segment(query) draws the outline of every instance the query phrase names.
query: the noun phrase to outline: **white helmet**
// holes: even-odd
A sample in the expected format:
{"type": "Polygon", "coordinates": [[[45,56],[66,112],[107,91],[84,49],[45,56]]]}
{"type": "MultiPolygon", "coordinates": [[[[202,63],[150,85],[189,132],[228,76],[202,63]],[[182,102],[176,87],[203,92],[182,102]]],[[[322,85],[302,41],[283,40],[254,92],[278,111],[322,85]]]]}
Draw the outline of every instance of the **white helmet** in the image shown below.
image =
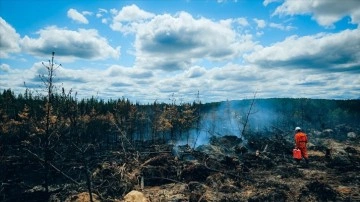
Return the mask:
{"type": "Polygon", "coordinates": [[[300,127],[296,127],[295,130],[296,131],[300,131],[302,129],[300,127]]]}

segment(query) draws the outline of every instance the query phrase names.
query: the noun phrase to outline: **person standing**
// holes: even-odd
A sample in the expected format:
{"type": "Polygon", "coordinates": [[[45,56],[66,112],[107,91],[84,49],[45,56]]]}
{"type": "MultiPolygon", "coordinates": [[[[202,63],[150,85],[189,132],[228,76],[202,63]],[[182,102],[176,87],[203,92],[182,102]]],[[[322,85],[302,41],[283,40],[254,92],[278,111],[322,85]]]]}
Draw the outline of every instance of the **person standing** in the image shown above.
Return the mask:
{"type": "MultiPolygon", "coordinates": [[[[296,127],[295,130],[295,137],[294,135],[295,143],[295,148],[300,150],[301,151],[302,159],[303,157],[305,161],[308,166],[309,161],[308,158],[307,146],[308,140],[307,134],[303,132],[301,128],[300,127],[296,127]]],[[[302,160],[300,159],[296,159],[298,163],[302,160]]]]}

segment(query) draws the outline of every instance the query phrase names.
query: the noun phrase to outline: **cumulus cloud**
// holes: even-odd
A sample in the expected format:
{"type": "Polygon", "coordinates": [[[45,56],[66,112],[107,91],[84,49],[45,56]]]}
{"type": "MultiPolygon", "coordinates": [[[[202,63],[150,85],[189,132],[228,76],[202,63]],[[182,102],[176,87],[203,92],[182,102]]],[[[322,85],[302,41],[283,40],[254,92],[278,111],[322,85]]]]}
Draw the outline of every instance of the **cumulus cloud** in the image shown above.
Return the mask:
{"type": "Polygon", "coordinates": [[[0,72],[8,72],[10,70],[10,66],[7,64],[0,64],[0,72]]]}
{"type": "MultiPolygon", "coordinates": [[[[87,98],[98,95],[104,99],[125,97],[134,100],[141,98],[145,99],[144,95],[146,95],[146,99],[153,99],[151,94],[155,91],[151,90],[154,80],[152,72],[134,68],[113,65],[104,70],[96,69],[88,69],[84,68],[78,69],[72,69],[61,66],[54,71],[54,85],[58,88],[63,87],[67,90],[71,89],[78,94],[79,98],[87,98]]],[[[46,75],[46,69],[41,62],[36,62],[31,68],[19,70],[20,69],[11,69],[4,75],[0,73],[0,79],[1,89],[5,89],[10,88],[17,93],[23,93],[26,87],[41,93],[44,87],[39,75],[46,75]]]]}
{"type": "Polygon", "coordinates": [[[98,11],[100,13],[108,13],[108,10],[107,9],[99,8],[98,11]]]}
{"type": "Polygon", "coordinates": [[[195,62],[200,59],[206,59],[214,61],[219,61],[227,59],[231,59],[242,53],[250,50],[254,47],[254,43],[249,35],[240,35],[232,29],[230,21],[223,21],[217,22],[204,18],[195,19],[189,14],[185,12],[181,12],[174,16],[167,14],[156,16],[150,21],[141,25],[136,34],[135,44],[137,64],[145,68],[160,69],[169,71],[179,70],[189,68],[195,62]]]}
{"type": "Polygon", "coordinates": [[[86,17],[75,9],[72,8],[68,10],[67,15],[69,18],[76,22],[84,24],[88,24],[89,23],[86,17]]]}
{"type": "Polygon", "coordinates": [[[249,26],[249,23],[247,19],[245,18],[237,18],[233,20],[235,21],[234,22],[244,27],[247,26],[249,26]]]}
{"type": "Polygon", "coordinates": [[[313,0],[303,1],[285,0],[281,5],[277,7],[273,15],[302,15],[307,14],[312,15],[312,18],[319,24],[326,27],[331,27],[336,22],[340,20],[346,16],[350,16],[352,24],[360,24],[360,4],[358,0],[351,0],[343,1],[339,2],[338,0],[313,0]]]}
{"type": "Polygon", "coordinates": [[[42,88],[43,87],[43,83],[41,81],[37,82],[33,82],[33,80],[35,74],[37,78],[40,75],[36,72],[40,72],[41,67],[43,67],[41,63],[36,63],[30,68],[26,69],[8,68],[4,75],[0,73],[0,89],[10,89],[16,93],[16,94],[23,93],[25,92],[25,88],[29,88],[34,90],[38,90],[42,88]]]}
{"type": "Polygon", "coordinates": [[[257,28],[261,29],[266,27],[266,23],[265,20],[255,18],[253,19],[256,24],[257,24],[257,28]]]}
{"type": "Polygon", "coordinates": [[[101,18],[101,22],[104,24],[108,24],[109,18],[107,17],[103,17],[108,14],[108,10],[101,8],[99,8],[97,14],[96,12],[96,17],[99,18],[101,18]]]}
{"type": "Polygon", "coordinates": [[[20,36],[13,27],[9,24],[2,18],[0,16],[0,58],[5,58],[9,57],[9,54],[14,53],[20,52],[21,49],[19,45],[20,36]]]}
{"type": "MultiPolygon", "coordinates": [[[[217,0],[217,3],[226,3],[230,0],[217,0]]],[[[232,0],[231,2],[237,3],[239,1],[237,0],[232,0]]]]}
{"type": "Polygon", "coordinates": [[[153,18],[155,14],[142,10],[137,6],[133,4],[133,5],[123,7],[120,11],[115,10],[111,10],[112,14],[114,15],[112,23],[110,26],[113,30],[122,32],[127,33],[131,33],[136,32],[137,29],[139,25],[140,24],[146,20],[153,18]]]}
{"type": "Polygon", "coordinates": [[[100,21],[104,24],[108,24],[108,19],[104,18],[100,21]]]}
{"type": "Polygon", "coordinates": [[[102,16],[105,14],[109,12],[105,9],[103,9],[99,8],[97,13],[96,16],[98,18],[104,17],[102,16]]]}
{"type": "Polygon", "coordinates": [[[288,25],[286,26],[281,24],[275,23],[270,23],[269,26],[270,27],[279,29],[285,31],[287,31],[295,29],[295,27],[288,25]]]}
{"type": "Polygon", "coordinates": [[[145,11],[140,9],[139,7],[134,4],[132,5],[123,7],[117,14],[114,18],[114,21],[133,21],[146,19],[154,17],[154,14],[145,11]]]}
{"type": "Polygon", "coordinates": [[[78,58],[87,59],[91,59],[96,60],[110,58],[118,58],[120,54],[120,47],[113,48],[109,44],[107,40],[99,35],[98,31],[93,29],[80,29],[76,31],[51,26],[41,30],[36,33],[39,34],[39,38],[31,38],[28,36],[24,37],[21,42],[23,49],[32,54],[36,56],[43,56],[55,51],[57,55],[69,59],[74,59],[78,58]]]}
{"type": "MultiPolygon", "coordinates": [[[[225,99],[233,100],[240,99],[251,98],[254,92],[258,92],[258,97],[277,97],[279,91],[283,97],[341,98],[337,89],[347,93],[346,97],[351,98],[358,97],[358,92],[354,91],[359,85],[358,74],[342,74],[337,72],[333,72],[326,74],[309,69],[304,69],[300,70],[296,69],[267,69],[261,68],[255,65],[242,65],[229,63],[222,66],[209,69],[201,66],[191,66],[188,71],[184,71],[173,74],[159,74],[141,69],[114,65],[110,66],[104,70],[90,69],[77,69],[77,70],[61,67],[56,70],[55,75],[54,84],[77,93],[79,99],[94,96],[104,99],[116,99],[121,97],[125,97],[133,101],[138,101],[142,103],[152,102],[156,100],[160,102],[168,102],[172,94],[177,100],[181,99],[185,102],[191,102],[195,100],[198,92],[200,93],[200,97],[206,97],[206,102],[222,101],[225,99]],[[283,75],[285,70],[287,76],[283,75]]],[[[43,84],[38,75],[46,74],[46,70],[41,63],[35,63],[31,68],[19,70],[10,68],[6,75],[0,73],[0,80],[1,88],[5,89],[10,88],[17,93],[23,93],[25,89],[24,85],[34,91],[42,92],[43,84]]]]}
{"type": "Polygon", "coordinates": [[[206,69],[204,67],[198,66],[193,66],[195,67],[191,67],[188,71],[186,71],[185,75],[189,78],[197,78],[202,76],[206,73],[206,69]]]}
{"type": "Polygon", "coordinates": [[[266,6],[271,3],[276,2],[280,2],[283,0],[264,0],[263,3],[264,6],[266,6]]]}
{"type": "Polygon", "coordinates": [[[137,68],[133,68],[125,67],[117,65],[112,65],[106,70],[105,74],[111,77],[119,77],[123,75],[127,75],[131,78],[136,79],[149,79],[154,76],[152,71],[137,68]]]}
{"type": "Polygon", "coordinates": [[[346,30],[338,33],[330,34],[320,34],[309,36],[297,37],[299,36],[293,36],[289,37],[283,41],[275,44],[271,46],[262,48],[244,57],[250,62],[263,67],[275,67],[298,68],[316,69],[316,70],[341,72],[346,71],[359,71],[360,67],[360,47],[358,41],[360,41],[360,29],[354,30],[346,30]]]}
{"type": "Polygon", "coordinates": [[[93,13],[89,11],[82,11],[82,13],[85,17],[85,15],[89,15],[89,16],[93,15],[93,13]]]}

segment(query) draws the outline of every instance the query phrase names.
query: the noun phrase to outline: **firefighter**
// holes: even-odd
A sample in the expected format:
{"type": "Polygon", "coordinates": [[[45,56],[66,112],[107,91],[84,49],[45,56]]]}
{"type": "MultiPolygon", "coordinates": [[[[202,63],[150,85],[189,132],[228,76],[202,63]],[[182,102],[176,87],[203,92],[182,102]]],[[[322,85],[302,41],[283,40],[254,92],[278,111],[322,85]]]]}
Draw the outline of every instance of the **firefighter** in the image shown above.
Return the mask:
{"type": "MultiPolygon", "coordinates": [[[[302,158],[304,158],[307,166],[309,162],[308,157],[307,148],[307,144],[308,140],[307,134],[304,133],[300,127],[296,127],[295,130],[295,137],[294,135],[295,143],[295,148],[299,149],[301,152],[302,158]]],[[[296,159],[298,164],[299,162],[300,164],[301,159],[296,159]]]]}

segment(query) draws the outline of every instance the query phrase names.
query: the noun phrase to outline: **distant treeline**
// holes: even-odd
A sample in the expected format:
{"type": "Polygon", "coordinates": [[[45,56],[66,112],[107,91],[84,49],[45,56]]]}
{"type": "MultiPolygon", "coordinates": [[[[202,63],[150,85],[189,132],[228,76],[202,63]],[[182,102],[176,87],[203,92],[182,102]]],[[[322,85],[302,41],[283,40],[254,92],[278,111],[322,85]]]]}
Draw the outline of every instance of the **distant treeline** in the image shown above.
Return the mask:
{"type": "Polygon", "coordinates": [[[246,131],[250,132],[257,127],[267,128],[274,127],[289,130],[295,126],[300,125],[304,127],[320,130],[333,127],[340,124],[346,124],[350,126],[357,127],[360,122],[360,100],[292,99],[288,98],[256,99],[252,108],[250,107],[253,100],[229,101],[209,103],[203,104],[199,102],[187,103],[159,103],[143,104],[133,103],[124,98],[106,101],[93,98],[77,100],[75,96],[65,92],[52,94],[51,101],[45,96],[35,96],[27,90],[24,94],[15,95],[9,88],[0,94],[0,136],[1,142],[24,141],[37,135],[53,133],[60,137],[88,143],[100,143],[108,146],[119,142],[122,137],[130,142],[150,140],[155,141],[176,141],[187,136],[188,140],[193,134],[189,132],[203,130],[211,134],[210,125],[203,122],[224,122],[226,115],[232,120],[236,120],[234,116],[241,117],[235,121],[238,129],[238,134],[232,135],[241,135],[242,127],[246,127],[246,131]]]}

